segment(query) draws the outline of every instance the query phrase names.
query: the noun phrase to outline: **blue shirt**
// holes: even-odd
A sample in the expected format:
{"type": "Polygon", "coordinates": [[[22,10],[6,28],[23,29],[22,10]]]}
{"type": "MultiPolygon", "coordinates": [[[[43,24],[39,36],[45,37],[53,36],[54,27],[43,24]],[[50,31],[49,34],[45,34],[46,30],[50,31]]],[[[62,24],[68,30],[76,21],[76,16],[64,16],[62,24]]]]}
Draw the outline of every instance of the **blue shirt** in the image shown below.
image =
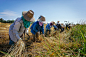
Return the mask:
{"type": "Polygon", "coordinates": [[[57,29],[57,26],[55,25],[52,26],[57,29]]]}
{"type": "Polygon", "coordinates": [[[46,26],[46,30],[50,30],[52,26],[49,25],[51,24],[47,24],[46,26]]]}
{"type": "MultiPolygon", "coordinates": [[[[51,30],[52,25],[51,27],[50,24],[47,24],[46,26],[46,30],[51,30]]],[[[53,25],[54,28],[58,29],[57,26],[53,25]]]]}
{"type": "Polygon", "coordinates": [[[35,35],[37,32],[42,31],[43,35],[44,33],[44,25],[40,26],[38,21],[37,21],[35,22],[34,22],[30,28],[31,29],[31,33],[35,35]]]}

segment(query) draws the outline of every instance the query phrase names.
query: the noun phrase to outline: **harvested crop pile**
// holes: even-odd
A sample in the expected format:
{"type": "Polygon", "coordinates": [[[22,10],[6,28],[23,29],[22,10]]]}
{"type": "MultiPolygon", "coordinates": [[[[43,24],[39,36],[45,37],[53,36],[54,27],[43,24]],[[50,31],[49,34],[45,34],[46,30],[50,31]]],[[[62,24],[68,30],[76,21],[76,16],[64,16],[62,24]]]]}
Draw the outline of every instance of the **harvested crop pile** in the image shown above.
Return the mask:
{"type": "Polygon", "coordinates": [[[3,57],[12,57],[10,56],[19,57],[24,56],[24,53],[22,56],[22,52],[26,51],[25,50],[25,45],[23,41],[21,40],[19,40],[16,44],[11,46],[11,47],[8,51],[8,53],[3,57]]]}

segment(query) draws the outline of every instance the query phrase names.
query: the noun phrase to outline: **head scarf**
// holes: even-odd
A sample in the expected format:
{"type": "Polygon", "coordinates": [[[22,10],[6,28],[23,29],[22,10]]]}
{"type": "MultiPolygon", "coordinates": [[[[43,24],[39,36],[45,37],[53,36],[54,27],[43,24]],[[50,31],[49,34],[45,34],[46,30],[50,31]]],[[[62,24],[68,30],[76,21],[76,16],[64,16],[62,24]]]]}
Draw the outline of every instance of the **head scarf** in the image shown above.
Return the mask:
{"type": "Polygon", "coordinates": [[[54,24],[50,23],[50,27],[51,26],[54,24]]]}
{"type": "Polygon", "coordinates": [[[30,21],[25,20],[23,16],[22,17],[23,23],[25,28],[28,28],[30,25],[30,21]]]}
{"type": "Polygon", "coordinates": [[[41,22],[39,22],[39,25],[42,26],[44,24],[41,22]]]}

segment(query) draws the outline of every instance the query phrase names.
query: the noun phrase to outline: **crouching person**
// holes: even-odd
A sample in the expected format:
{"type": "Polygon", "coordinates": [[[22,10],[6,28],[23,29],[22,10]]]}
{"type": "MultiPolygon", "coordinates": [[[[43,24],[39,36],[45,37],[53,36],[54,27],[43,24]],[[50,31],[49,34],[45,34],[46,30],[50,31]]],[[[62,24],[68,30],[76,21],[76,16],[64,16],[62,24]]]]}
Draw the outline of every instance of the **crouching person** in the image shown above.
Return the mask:
{"type": "Polygon", "coordinates": [[[58,29],[58,27],[54,24],[53,26],[55,31],[59,30],[58,29]]]}
{"type": "Polygon", "coordinates": [[[51,23],[50,21],[50,23],[46,25],[46,29],[45,36],[49,35],[48,34],[48,31],[50,35],[51,31],[51,27],[56,23],[52,21],[51,23]]]}
{"type": "Polygon", "coordinates": [[[32,10],[26,11],[22,12],[22,17],[18,18],[14,21],[15,22],[11,24],[9,30],[9,36],[10,40],[9,41],[9,45],[12,45],[16,43],[18,41],[23,39],[20,39],[24,36],[22,36],[24,32],[27,33],[29,32],[26,32],[28,29],[30,25],[30,22],[32,22],[36,20],[33,18],[34,12],[32,10]]]}
{"type": "Polygon", "coordinates": [[[44,16],[40,16],[37,21],[33,23],[30,29],[31,29],[31,31],[33,38],[33,42],[38,41],[39,41],[39,36],[41,30],[42,32],[43,37],[44,35],[44,27],[43,23],[45,23],[45,17],[44,16]]]}

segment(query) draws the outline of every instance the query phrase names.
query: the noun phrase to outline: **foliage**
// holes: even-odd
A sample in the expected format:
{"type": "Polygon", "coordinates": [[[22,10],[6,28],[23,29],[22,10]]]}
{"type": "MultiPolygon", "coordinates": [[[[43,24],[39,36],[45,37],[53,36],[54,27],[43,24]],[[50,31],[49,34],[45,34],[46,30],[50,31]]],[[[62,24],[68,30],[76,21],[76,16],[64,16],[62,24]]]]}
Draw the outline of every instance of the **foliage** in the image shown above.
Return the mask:
{"type": "Polygon", "coordinates": [[[7,20],[7,21],[2,18],[0,18],[0,22],[5,23],[13,23],[15,21],[13,20],[7,20]]]}
{"type": "Polygon", "coordinates": [[[86,25],[84,24],[82,25],[77,25],[73,28],[71,33],[71,37],[76,39],[76,41],[77,41],[83,46],[79,47],[78,46],[78,50],[79,50],[81,54],[79,55],[84,56],[86,56],[86,25]]]}

